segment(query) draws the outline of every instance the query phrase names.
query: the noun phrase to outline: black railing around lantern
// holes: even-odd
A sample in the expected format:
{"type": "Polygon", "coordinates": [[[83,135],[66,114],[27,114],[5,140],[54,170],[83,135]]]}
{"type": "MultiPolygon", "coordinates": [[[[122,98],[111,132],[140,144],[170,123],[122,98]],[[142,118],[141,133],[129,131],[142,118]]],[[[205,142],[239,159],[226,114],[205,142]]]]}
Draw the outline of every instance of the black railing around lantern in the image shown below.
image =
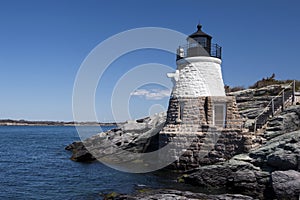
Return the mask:
{"type": "Polygon", "coordinates": [[[188,57],[202,56],[206,56],[215,57],[221,59],[222,53],[222,47],[217,44],[212,44],[209,46],[205,47],[198,43],[191,43],[193,44],[189,44],[181,46],[177,49],[177,60],[188,57]]]}

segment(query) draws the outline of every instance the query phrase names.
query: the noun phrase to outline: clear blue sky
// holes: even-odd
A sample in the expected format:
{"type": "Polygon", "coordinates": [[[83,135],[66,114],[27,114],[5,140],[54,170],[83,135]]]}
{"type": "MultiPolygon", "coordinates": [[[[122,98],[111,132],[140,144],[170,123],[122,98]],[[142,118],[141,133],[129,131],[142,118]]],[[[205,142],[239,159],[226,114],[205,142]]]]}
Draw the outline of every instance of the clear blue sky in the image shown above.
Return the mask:
{"type": "MultiPolygon", "coordinates": [[[[195,0],[173,0],[129,1],[61,0],[18,0],[1,0],[0,8],[0,119],[57,120],[72,120],[72,96],[73,84],[80,65],[91,50],[102,41],[115,34],[129,29],[141,27],[162,27],[172,29],[187,34],[194,33],[196,24],[200,21],[205,31],[214,37],[214,41],[223,47],[223,77],[225,84],[233,86],[247,86],[262,78],[275,73],[278,79],[300,79],[299,51],[300,47],[300,2],[296,0],[277,1],[277,0],[236,1],[226,0],[205,1],[195,0]]],[[[136,53],[135,57],[130,55],[114,63],[115,67],[108,71],[109,77],[115,81],[121,76],[124,70],[139,64],[154,62],[166,64],[175,68],[175,59],[173,55],[166,54],[160,58],[151,56],[153,52],[149,51],[149,55],[136,53]]],[[[100,121],[112,121],[109,102],[111,84],[108,78],[100,83],[104,89],[98,92],[96,97],[98,117],[100,121]]],[[[145,98],[134,97],[131,107],[133,117],[139,117],[147,115],[148,109],[152,104],[162,104],[166,106],[168,101],[167,97],[157,100],[153,99],[147,102],[145,98]]]]}

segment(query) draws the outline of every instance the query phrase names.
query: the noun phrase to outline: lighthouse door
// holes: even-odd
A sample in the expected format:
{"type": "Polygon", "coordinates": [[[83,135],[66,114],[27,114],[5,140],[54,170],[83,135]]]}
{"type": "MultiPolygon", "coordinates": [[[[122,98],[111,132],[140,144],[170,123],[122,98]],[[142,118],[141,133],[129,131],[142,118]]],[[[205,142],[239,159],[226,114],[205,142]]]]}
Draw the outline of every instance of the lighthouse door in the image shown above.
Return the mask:
{"type": "Polygon", "coordinates": [[[221,127],[225,127],[226,115],[226,106],[225,102],[224,104],[218,103],[220,104],[214,104],[213,115],[213,124],[216,126],[221,127]]]}

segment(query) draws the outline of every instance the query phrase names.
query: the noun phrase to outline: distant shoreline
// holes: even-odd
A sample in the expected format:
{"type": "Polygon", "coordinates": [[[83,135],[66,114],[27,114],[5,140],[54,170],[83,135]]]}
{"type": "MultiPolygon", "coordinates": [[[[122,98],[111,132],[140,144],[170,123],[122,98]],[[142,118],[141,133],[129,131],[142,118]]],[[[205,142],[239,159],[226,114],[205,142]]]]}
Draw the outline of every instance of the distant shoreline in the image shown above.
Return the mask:
{"type": "Polygon", "coordinates": [[[97,122],[72,122],[54,121],[34,121],[20,120],[2,119],[4,120],[0,120],[0,126],[118,126],[116,125],[121,124],[123,123],[107,122],[109,123],[97,122]]]}

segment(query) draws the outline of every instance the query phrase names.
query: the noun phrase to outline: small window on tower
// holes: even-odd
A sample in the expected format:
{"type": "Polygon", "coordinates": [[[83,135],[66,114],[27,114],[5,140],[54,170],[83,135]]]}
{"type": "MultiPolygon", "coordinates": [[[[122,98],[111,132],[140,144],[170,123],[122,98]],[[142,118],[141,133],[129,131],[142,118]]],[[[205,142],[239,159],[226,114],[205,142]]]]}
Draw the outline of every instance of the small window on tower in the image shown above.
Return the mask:
{"type": "Polygon", "coordinates": [[[184,103],[180,103],[180,118],[181,122],[183,119],[184,105],[184,103]]]}

